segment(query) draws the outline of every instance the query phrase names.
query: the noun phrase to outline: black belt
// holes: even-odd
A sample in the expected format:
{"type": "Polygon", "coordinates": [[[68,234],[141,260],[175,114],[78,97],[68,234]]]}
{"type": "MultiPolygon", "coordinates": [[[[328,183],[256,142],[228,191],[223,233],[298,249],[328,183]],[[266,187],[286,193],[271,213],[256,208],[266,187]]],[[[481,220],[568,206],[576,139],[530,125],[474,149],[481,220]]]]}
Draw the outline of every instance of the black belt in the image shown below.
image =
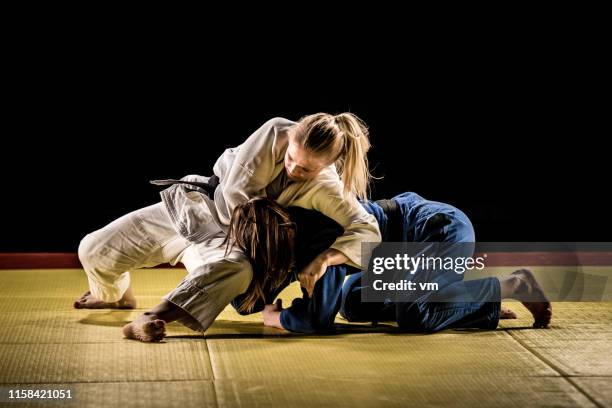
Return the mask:
{"type": "Polygon", "coordinates": [[[403,229],[403,216],[397,202],[392,199],[384,199],[375,201],[383,210],[387,218],[387,237],[383,240],[390,242],[403,242],[403,237],[402,231],[403,229]]]}
{"type": "Polygon", "coordinates": [[[193,191],[198,191],[203,192],[207,194],[209,198],[214,199],[214,194],[215,190],[219,183],[219,179],[215,174],[209,178],[207,182],[200,182],[180,180],[173,179],[153,180],[149,182],[152,184],[162,186],[168,186],[178,184],[190,185],[197,188],[191,189],[193,191]]]}

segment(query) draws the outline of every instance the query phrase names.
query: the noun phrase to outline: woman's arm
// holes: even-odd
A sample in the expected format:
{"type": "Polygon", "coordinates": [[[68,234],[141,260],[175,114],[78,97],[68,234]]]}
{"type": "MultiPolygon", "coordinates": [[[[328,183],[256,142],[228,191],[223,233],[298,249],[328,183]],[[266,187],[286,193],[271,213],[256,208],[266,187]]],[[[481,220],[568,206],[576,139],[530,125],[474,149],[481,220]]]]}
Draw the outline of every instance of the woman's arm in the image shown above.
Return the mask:
{"type": "Polygon", "coordinates": [[[298,278],[302,287],[304,287],[307,292],[309,297],[312,296],[316,282],[321,278],[326,271],[328,267],[338,265],[344,264],[348,262],[348,258],[345,254],[334,248],[329,248],[319,255],[298,274],[298,278]]]}
{"type": "Polygon", "coordinates": [[[312,294],[316,282],[324,274],[327,267],[342,264],[346,264],[363,270],[367,265],[362,265],[363,261],[369,259],[369,254],[362,254],[362,242],[378,243],[382,241],[378,223],[375,217],[368,213],[354,197],[345,198],[342,192],[342,185],[332,178],[324,178],[320,184],[320,188],[313,193],[312,205],[314,210],[318,211],[339,223],[345,230],[343,235],[337,238],[328,250],[324,251],[305,267],[298,275],[301,283],[308,293],[312,294]]]}

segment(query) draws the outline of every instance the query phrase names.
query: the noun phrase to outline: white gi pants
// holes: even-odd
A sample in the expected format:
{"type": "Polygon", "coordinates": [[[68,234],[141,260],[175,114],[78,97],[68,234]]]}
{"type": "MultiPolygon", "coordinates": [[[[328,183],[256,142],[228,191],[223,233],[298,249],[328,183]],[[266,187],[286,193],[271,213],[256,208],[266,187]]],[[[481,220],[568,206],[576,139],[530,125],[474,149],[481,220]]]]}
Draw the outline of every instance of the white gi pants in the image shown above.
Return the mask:
{"type": "Polygon", "coordinates": [[[79,257],[87,276],[92,295],[104,301],[113,302],[119,300],[130,285],[129,270],[169,263],[173,265],[181,261],[189,273],[178,286],[164,297],[187,312],[191,317],[180,322],[197,331],[205,331],[224,308],[237,296],[247,290],[252,278],[252,268],[246,256],[239,250],[235,249],[225,256],[225,246],[220,246],[226,236],[214,222],[210,222],[200,227],[205,231],[205,238],[197,243],[190,242],[177,232],[162,202],[125,215],[99,230],[85,236],[79,246],[79,257]]]}

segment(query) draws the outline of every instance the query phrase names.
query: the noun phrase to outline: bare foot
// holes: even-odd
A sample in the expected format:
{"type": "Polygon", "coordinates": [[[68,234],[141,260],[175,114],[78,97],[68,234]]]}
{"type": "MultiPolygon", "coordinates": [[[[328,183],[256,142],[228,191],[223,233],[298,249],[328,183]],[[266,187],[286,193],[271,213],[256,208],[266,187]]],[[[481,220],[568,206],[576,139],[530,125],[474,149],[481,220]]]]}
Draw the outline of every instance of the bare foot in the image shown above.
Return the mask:
{"type": "Polygon", "coordinates": [[[517,319],[517,315],[514,311],[510,309],[505,307],[501,307],[500,310],[500,319],[517,319]]]}
{"type": "Polygon", "coordinates": [[[119,301],[115,302],[105,302],[93,296],[90,291],[88,291],[73,303],[74,308],[81,309],[101,309],[105,308],[122,309],[134,309],[136,306],[136,299],[132,297],[124,295],[119,301]]]}
{"type": "Polygon", "coordinates": [[[160,342],[166,336],[165,327],[165,323],[162,319],[157,319],[155,315],[145,313],[132,322],[127,324],[123,328],[123,333],[126,338],[139,340],[143,342],[160,342]]]}
{"type": "Polygon", "coordinates": [[[511,274],[519,280],[514,297],[522,303],[532,314],[535,320],[533,326],[535,328],[547,328],[552,318],[552,308],[551,304],[546,297],[541,287],[535,278],[532,272],[526,269],[520,269],[511,274]]]}

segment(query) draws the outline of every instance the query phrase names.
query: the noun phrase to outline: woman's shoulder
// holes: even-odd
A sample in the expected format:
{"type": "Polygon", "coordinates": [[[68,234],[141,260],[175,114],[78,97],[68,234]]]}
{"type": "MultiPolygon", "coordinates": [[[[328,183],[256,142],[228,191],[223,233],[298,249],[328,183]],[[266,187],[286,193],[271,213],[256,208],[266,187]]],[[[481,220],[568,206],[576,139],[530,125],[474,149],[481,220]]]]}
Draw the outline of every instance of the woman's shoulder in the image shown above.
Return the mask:
{"type": "Polygon", "coordinates": [[[321,193],[334,196],[343,195],[343,184],[340,178],[334,165],[333,164],[323,169],[314,179],[309,181],[310,185],[310,189],[315,190],[321,193]]]}
{"type": "Polygon", "coordinates": [[[275,163],[277,164],[283,161],[288,144],[288,129],[295,125],[297,123],[288,119],[280,117],[274,117],[266,122],[263,127],[267,128],[273,154],[275,159],[275,163]]]}
{"type": "Polygon", "coordinates": [[[288,119],[280,117],[275,117],[268,120],[256,129],[251,135],[243,144],[259,144],[269,142],[275,140],[279,136],[286,136],[286,130],[295,125],[296,123],[288,119]]]}
{"type": "Polygon", "coordinates": [[[223,156],[231,156],[231,162],[233,162],[233,155],[243,152],[245,159],[256,161],[259,166],[259,159],[263,155],[272,155],[276,163],[284,154],[288,141],[288,129],[296,123],[281,117],[274,117],[263,124],[246,139],[243,143],[236,147],[227,149],[223,156]]]}
{"type": "Polygon", "coordinates": [[[297,123],[293,121],[286,118],[280,117],[274,117],[265,122],[263,126],[269,127],[280,128],[285,128],[293,126],[297,123]]]}

